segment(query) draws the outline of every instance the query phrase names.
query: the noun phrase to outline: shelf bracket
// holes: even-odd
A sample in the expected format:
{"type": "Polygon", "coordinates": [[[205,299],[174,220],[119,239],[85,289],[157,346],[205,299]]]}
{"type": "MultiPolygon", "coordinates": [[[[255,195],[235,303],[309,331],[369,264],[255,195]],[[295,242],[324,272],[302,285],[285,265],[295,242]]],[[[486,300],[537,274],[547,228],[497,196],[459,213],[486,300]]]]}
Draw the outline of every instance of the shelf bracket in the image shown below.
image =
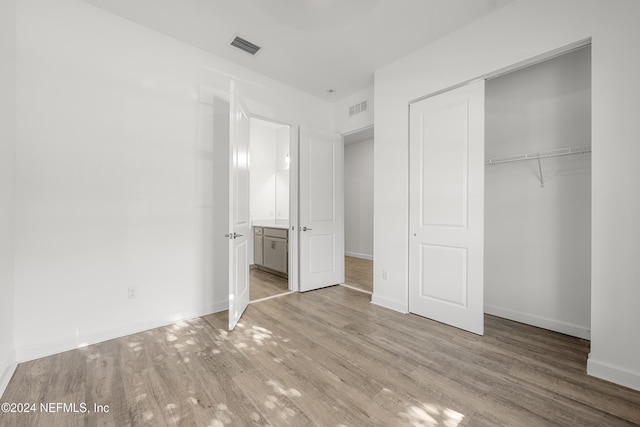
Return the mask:
{"type": "Polygon", "coordinates": [[[541,188],[544,188],[544,182],[542,169],[541,164],[540,156],[537,157],[537,158],[539,169],[539,175],[541,186],[541,188]]]}

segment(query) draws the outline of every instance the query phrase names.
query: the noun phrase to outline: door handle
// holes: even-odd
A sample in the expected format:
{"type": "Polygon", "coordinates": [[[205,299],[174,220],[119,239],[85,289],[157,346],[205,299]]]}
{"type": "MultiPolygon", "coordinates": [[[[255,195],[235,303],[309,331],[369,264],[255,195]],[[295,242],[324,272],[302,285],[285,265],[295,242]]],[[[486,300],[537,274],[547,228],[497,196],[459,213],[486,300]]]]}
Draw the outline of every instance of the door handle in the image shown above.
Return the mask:
{"type": "Polygon", "coordinates": [[[243,235],[232,232],[234,233],[229,233],[225,234],[225,237],[229,238],[231,240],[236,239],[238,237],[242,237],[243,235]]]}
{"type": "Polygon", "coordinates": [[[307,228],[305,225],[303,228],[302,226],[302,231],[307,231],[307,230],[311,231],[312,230],[311,228],[307,228]]]}

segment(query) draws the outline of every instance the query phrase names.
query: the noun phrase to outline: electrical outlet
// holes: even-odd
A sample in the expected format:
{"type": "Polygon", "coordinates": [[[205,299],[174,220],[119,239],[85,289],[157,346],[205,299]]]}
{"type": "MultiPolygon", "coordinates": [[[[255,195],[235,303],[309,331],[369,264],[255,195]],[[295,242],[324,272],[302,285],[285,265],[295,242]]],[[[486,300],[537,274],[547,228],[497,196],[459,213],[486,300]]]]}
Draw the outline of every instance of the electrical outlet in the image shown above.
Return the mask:
{"type": "Polygon", "coordinates": [[[137,296],[137,292],[135,287],[129,287],[128,290],[128,299],[135,299],[137,296]]]}
{"type": "Polygon", "coordinates": [[[388,274],[387,270],[383,269],[382,272],[382,277],[384,280],[388,280],[388,274]]]}

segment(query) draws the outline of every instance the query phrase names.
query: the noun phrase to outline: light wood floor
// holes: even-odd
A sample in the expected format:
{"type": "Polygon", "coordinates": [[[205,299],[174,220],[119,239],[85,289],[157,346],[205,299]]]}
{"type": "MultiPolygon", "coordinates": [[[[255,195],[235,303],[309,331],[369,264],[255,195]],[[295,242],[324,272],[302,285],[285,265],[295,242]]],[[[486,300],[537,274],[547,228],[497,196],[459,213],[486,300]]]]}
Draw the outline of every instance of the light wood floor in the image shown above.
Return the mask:
{"type": "Polygon", "coordinates": [[[288,279],[266,272],[257,268],[252,268],[250,271],[250,301],[254,301],[260,299],[288,292],[288,279]]]}
{"type": "Polygon", "coordinates": [[[0,426],[126,426],[130,425],[245,426],[255,425],[292,426],[564,426],[624,426],[640,424],[640,393],[586,376],[585,366],[589,342],[487,315],[485,336],[481,337],[413,315],[403,315],[371,304],[366,294],[339,286],[301,294],[294,294],[249,305],[235,332],[226,332],[227,316],[224,312],[128,336],[19,365],[1,402],[65,402],[110,405],[108,414],[0,414],[0,426]]]}
{"type": "MultiPolygon", "coordinates": [[[[253,301],[272,296],[281,294],[288,291],[288,280],[253,267],[250,272],[250,300],[253,301]]],[[[373,261],[353,257],[345,256],[345,284],[369,292],[373,292],[373,261]]]]}
{"type": "Polygon", "coordinates": [[[373,261],[347,256],[345,258],[345,284],[370,292],[373,292],[373,261]]]}

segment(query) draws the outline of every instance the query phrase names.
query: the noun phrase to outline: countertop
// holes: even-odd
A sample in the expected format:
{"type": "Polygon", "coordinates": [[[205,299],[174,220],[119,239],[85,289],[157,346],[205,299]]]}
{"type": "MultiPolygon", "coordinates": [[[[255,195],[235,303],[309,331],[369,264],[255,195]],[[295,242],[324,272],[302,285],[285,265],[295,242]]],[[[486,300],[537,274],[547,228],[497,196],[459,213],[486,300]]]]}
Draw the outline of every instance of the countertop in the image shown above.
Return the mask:
{"type": "Polygon", "coordinates": [[[276,221],[272,220],[254,220],[251,224],[255,227],[265,227],[281,229],[289,229],[289,222],[280,220],[276,221]]]}

